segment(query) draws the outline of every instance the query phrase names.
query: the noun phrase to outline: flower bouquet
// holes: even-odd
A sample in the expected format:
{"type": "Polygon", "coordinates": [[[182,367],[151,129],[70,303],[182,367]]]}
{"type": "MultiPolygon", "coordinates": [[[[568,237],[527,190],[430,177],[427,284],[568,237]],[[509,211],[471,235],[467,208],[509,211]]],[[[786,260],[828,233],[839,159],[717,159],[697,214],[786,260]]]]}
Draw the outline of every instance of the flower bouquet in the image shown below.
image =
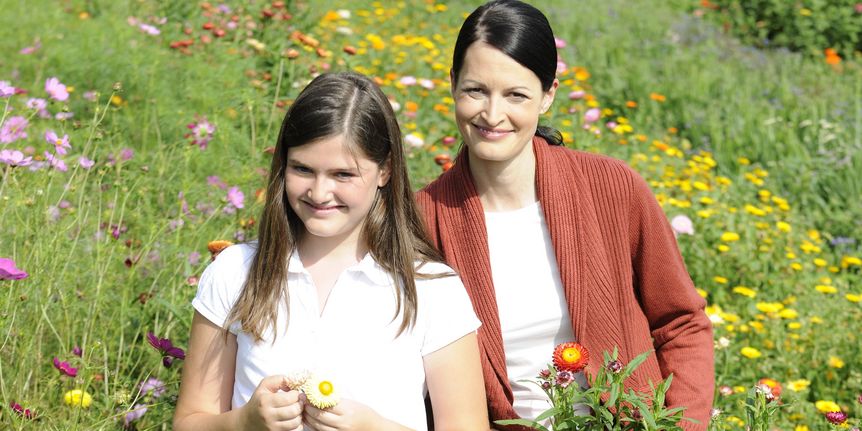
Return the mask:
{"type": "Polygon", "coordinates": [[[553,364],[540,371],[537,381],[530,381],[540,386],[550,399],[551,407],[534,420],[524,419],[499,420],[494,423],[501,425],[521,425],[544,431],[582,430],[639,431],[667,430],[672,431],[682,430],[679,421],[692,419],[683,418],[683,407],[669,409],[664,406],[665,396],[671,384],[672,375],[655,387],[650,383],[651,390],[643,393],[625,389],[623,383],[648,356],[649,352],[645,352],[626,364],[618,360],[618,352],[616,348],[612,353],[604,352],[604,362],[596,376],[587,375],[588,389],[581,388],[574,380],[575,374],[584,370],[589,361],[589,353],[585,347],[577,343],[562,343],[554,349],[553,364]],[[578,404],[592,410],[590,415],[578,414],[578,404]],[[544,426],[545,422],[550,422],[550,427],[544,426]]]}

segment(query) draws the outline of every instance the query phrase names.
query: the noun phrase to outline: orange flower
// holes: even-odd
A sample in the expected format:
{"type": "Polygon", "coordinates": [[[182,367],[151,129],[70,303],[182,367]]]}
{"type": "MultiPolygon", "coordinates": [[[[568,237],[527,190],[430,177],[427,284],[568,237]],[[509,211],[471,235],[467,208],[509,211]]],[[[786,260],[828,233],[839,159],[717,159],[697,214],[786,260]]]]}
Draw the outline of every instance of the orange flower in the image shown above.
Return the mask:
{"type": "Polygon", "coordinates": [[[782,385],[777,381],[773,379],[769,378],[762,378],[758,381],[758,385],[765,385],[769,387],[773,396],[776,398],[779,398],[782,392],[782,385]]]}
{"type": "Polygon", "coordinates": [[[556,346],[553,356],[553,361],[556,368],[560,371],[567,371],[575,373],[583,370],[586,366],[589,360],[589,352],[585,347],[577,343],[563,343],[556,346]]]}
{"type": "Polygon", "coordinates": [[[233,242],[225,240],[216,240],[208,242],[207,246],[208,249],[211,254],[211,259],[214,260],[218,254],[226,248],[234,244],[233,242]]]}
{"type": "Polygon", "coordinates": [[[824,51],[826,63],[833,66],[838,64],[841,62],[841,58],[839,54],[835,50],[831,48],[826,48],[824,51]]]}
{"type": "Polygon", "coordinates": [[[660,102],[665,102],[666,100],[666,96],[662,95],[663,94],[652,92],[654,93],[650,93],[650,98],[655,101],[660,102]]]}

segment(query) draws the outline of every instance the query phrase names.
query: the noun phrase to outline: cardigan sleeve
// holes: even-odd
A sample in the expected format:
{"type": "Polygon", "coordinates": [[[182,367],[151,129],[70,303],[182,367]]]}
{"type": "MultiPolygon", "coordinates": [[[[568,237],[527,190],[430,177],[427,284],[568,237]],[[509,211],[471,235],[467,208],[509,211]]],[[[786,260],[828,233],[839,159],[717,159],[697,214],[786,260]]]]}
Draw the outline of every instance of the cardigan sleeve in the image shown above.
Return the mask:
{"type": "Polygon", "coordinates": [[[681,424],[686,430],[706,430],[709,422],[714,393],[714,360],[712,326],[704,310],[706,303],[697,293],[680,254],[676,240],[665,215],[647,184],[639,175],[635,174],[630,223],[630,235],[634,281],[643,311],[648,320],[658,361],[663,377],[673,374],[673,380],[666,399],[668,407],[685,406],[684,416],[698,420],[698,425],[684,420],[681,424]]]}

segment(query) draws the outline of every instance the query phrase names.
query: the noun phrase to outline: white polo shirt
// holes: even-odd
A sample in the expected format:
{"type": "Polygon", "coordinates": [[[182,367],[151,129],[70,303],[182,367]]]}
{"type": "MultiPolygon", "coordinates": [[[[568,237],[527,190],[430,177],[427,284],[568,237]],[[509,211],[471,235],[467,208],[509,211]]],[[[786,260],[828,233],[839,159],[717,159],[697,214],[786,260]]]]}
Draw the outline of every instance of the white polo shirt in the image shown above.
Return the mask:
{"type": "MultiPolygon", "coordinates": [[[[427,430],[424,400],[426,391],[423,357],[476,330],[480,325],[460,278],[456,276],[416,281],[418,304],[416,325],[396,337],[402,315],[395,316],[396,296],[391,276],[368,255],[360,263],[343,271],[332,289],[322,315],[311,276],[295,252],[288,264],[288,286],[290,306],[282,304],[278,314],[279,334],[274,344],[271,330],[264,334],[264,340],[258,343],[235,322],[228,330],[236,335],[238,344],[232,405],[234,409],[245,404],[261,380],[267,376],[307,370],[332,381],[341,397],[355,400],[368,406],[387,419],[417,430],[427,430]]],[[[241,244],[224,249],[201,276],[193,306],[203,316],[217,325],[223,326],[227,316],[240,293],[254,254],[253,245],[241,244]]],[[[425,264],[423,272],[430,274],[453,272],[447,265],[425,264]]]]}

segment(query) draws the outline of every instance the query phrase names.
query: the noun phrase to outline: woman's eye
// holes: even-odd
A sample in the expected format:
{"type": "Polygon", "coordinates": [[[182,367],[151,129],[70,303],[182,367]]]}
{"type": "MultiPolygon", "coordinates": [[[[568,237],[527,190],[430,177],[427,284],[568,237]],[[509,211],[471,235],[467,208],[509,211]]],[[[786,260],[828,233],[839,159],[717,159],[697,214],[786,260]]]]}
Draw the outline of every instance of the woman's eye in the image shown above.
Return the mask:
{"type": "Polygon", "coordinates": [[[527,100],[528,98],[527,96],[521,93],[511,93],[510,96],[512,99],[520,101],[527,100]]]}
{"type": "Polygon", "coordinates": [[[482,94],[482,90],[479,88],[467,88],[463,90],[466,93],[472,96],[473,95],[480,95],[482,94]]]}
{"type": "Polygon", "coordinates": [[[353,178],[355,175],[353,173],[349,172],[338,172],[334,175],[338,178],[341,179],[346,179],[353,178]]]}

